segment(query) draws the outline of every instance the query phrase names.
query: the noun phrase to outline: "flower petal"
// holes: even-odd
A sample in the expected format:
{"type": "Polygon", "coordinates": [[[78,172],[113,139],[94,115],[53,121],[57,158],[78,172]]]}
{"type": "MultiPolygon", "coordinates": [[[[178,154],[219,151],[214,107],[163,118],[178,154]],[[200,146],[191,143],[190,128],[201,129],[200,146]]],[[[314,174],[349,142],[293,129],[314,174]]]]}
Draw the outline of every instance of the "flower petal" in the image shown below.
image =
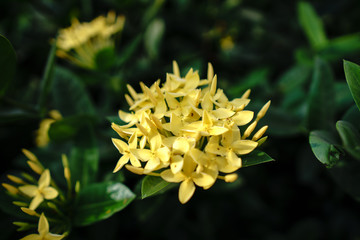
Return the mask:
{"type": "Polygon", "coordinates": [[[24,185],[26,186],[21,186],[20,185],[19,190],[30,197],[34,197],[36,195],[38,188],[37,186],[33,185],[24,185]]]}
{"type": "Polygon", "coordinates": [[[196,188],[192,180],[191,179],[187,179],[181,183],[180,186],[178,196],[179,197],[179,201],[183,204],[184,204],[190,200],[194,193],[196,188]]]}
{"type": "Polygon", "coordinates": [[[42,203],[44,199],[42,195],[39,193],[40,194],[36,194],[34,198],[32,200],[29,207],[30,210],[34,210],[42,203]]]}
{"type": "Polygon", "coordinates": [[[128,163],[129,159],[129,154],[125,154],[127,155],[123,155],[118,161],[113,171],[113,173],[117,172],[118,171],[127,163],[128,163]]]}
{"type": "Polygon", "coordinates": [[[171,158],[171,163],[170,165],[172,173],[175,174],[179,173],[182,169],[184,161],[183,162],[183,157],[179,155],[176,155],[171,158]]]}
{"type": "Polygon", "coordinates": [[[218,119],[223,119],[228,118],[234,115],[235,113],[235,112],[228,109],[223,108],[219,108],[213,111],[212,112],[213,115],[218,119]]]}
{"type": "Polygon", "coordinates": [[[61,235],[49,233],[47,234],[45,235],[47,236],[45,236],[47,240],[60,240],[64,238],[65,236],[66,235],[61,235]]]}
{"type": "Polygon", "coordinates": [[[32,234],[25,236],[26,237],[19,239],[22,240],[41,240],[41,236],[38,234],[32,234]]]}
{"type": "Polygon", "coordinates": [[[208,131],[210,135],[214,136],[215,135],[220,135],[228,131],[229,131],[229,129],[224,127],[212,126],[214,127],[210,127],[208,131]]]}
{"type": "MultiPolygon", "coordinates": [[[[127,144],[121,140],[120,139],[112,138],[112,141],[114,145],[118,150],[121,154],[124,154],[125,150],[129,150],[127,149],[129,148],[127,144]]],[[[135,134],[134,132],[133,134],[135,134]]]]}
{"type": "Polygon", "coordinates": [[[258,143],[254,141],[248,140],[237,140],[239,141],[235,141],[232,145],[233,150],[238,154],[243,155],[243,154],[247,154],[254,150],[258,145],[258,143]]]}
{"type": "Polygon", "coordinates": [[[247,124],[253,119],[254,113],[254,112],[246,110],[238,112],[232,117],[232,120],[237,124],[235,125],[242,126],[247,124]]]}
{"type": "Polygon", "coordinates": [[[159,149],[156,152],[157,157],[159,158],[161,162],[165,163],[169,162],[170,156],[170,151],[167,147],[163,147],[159,149]]]}
{"type": "Polygon", "coordinates": [[[44,198],[47,199],[53,199],[57,197],[58,196],[58,192],[55,188],[51,187],[47,187],[43,189],[41,190],[43,191],[41,191],[43,195],[44,198]]]}
{"type": "Polygon", "coordinates": [[[184,181],[185,177],[181,172],[180,172],[176,174],[175,174],[169,169],[162,171],[160,175],[165,181],[170,182],[174,182],[176,183],[184,181]]]}
{"type": "Polygon", "coordinates": [[[216,179],[215,179],[209,175],[204,173],[198,173],[194,172],[192,175],[192,179],[196,185],[202,187],[206,186],[211,185],[215,182],[216,179]]]}
{"type": "Polygon", "coordinates": [[[45,213],[42,213],[39,220],[38,227],[38,231],[41,237],[42,236],[43,236],[49,232],[49,224],[44,214],[45,213]]]}

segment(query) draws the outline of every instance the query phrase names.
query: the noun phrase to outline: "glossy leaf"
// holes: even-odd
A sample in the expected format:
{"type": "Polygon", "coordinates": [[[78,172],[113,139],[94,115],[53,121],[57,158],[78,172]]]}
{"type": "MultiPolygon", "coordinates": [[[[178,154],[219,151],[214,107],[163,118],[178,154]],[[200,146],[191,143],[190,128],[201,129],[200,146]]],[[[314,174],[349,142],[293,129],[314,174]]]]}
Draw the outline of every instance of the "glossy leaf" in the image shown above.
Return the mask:
{"type": "Polygon", "coordinates": [[[338,121],[336,124],[336,128],[339,134],[345,149],[350,155],[356,159],[360,160],[360,137],[358,129],[355,128],[351,123],[344,121],[338,121]]]}
{"type": "Polygon", "coordinates": [[[327,63],[318,57],[315,61],[315,67],[312,81],[309,94],[308,101],[307,124],[309,130],[329,129],[333,127],[335,110],[334,108],[335,104],[335,90],[334,79],[332,71],[327,63]]]}
{"type": "Polygon", "coordinates": [[[355,102],[358,107],[359,111],[360,109],[360,66],[354,63],[348,61],[344,61],[344,68],[346,80],[347,82],[355,102]]]}
{"type": "Polygon", "coordinates": [[[73,74],[69,71],[65,69],[59,67],[55,69],[54,83],[53,87],[54,99],[56,109],[60,111],[63,116],[80,114],[95,115],[95,111],[94,107],[86,90],[83,84],[78,77],[73,74]]]}
{"type": "Polygon", "coordinates": [[[12,81],[14,77],[16,68],[16,55],[14,50],[11,44],[7,38],[0,34],[0,70],[1,74],[0,89],[0,96],[4,95],[8,87],[12,81]]]}
{"type": "Polygon", "coordinates": [[[142,180],[141,191],[141,195],[142,199],[149,197],[155,194],[163,193],[164,192],[170,188],[178,184],[168,182],[164,180],[160,177],[152,176],[147,176],[142,180]]]}
{"type": "Polygon", "coordinates": [[[241,156],[242,162],[242,167],[247,167],[264,163],[268,162],[275,161],[275,160],[265,153],[257,149],[256,149],[249,154],[241,156]]]}
{"type": "Polygon", "coordinates": [[[305,33],[310,43],[314,49],[318,49],[326,45],[327,43],[327,38],[325,34],[325,32],[322,21],[313,8],[310,3],[304,2],[300,2],[298,5],[298,14],[299,22],[305,33]]]}
{"type": "Polygon", "coordinates": [[[337,146],[336,141],[332,135],[328,132],[324,131],[312,131],[310,134],[309,140],[311,148],[314,154],[319,161],[324,164],[328,167],[333,167],[339,160],[341,152],[336,146],[337,146]]]}
{"type": "Polygon", "coordinates": [[[88,186],[82,189],[78,195],[76,201],[76,206],[74,215],[73,222],[75,226],[83,226],[91,224],[110,217],[115,213],[123,209],[135,198],[135,194],[130,191],[126,186],[121,183],[108,181],[109,182],[96,183],[88,186]]]}

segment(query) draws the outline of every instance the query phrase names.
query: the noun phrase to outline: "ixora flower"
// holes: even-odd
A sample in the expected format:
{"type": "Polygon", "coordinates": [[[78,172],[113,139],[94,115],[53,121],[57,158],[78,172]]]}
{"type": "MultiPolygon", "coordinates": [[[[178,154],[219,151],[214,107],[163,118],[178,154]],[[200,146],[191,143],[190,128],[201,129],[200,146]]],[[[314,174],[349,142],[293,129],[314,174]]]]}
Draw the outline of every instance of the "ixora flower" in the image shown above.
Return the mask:
{"type": "Polygon", "coordinates": [[[36,133],[36,137],[35,141],[37,146],[40,147],[46,147],[49,143],[50,142],[49,133],[48,134],[51,124],[62,119],[62,117],[61,113],[57,110],[51,110],[49,113],[49,117],[51,118],[46,118],[41,121],[40,124],[39,128],[36,133]]]}
{"type": "Polygon", "coordinates": [[[215,183],[216,179],[221,179],[227,182],[234,182],[237,178],[235,171],[242,167],[242,156],[250,153],[267,139],[263,136],[267,129],[267,125],[253,133],[260,119],[263,118],[270,105],[270,101],[266,103],[255,117],[252,111],[244,110],[250,101],[249,98],[250,90],[246,91],[242,97],[229,101],[222,89],[217,88],[217,77],[213,71],[213,67],[209,63],[207,79],[201,80],[197,71],[189,70],[185,77],[181,77],[179,67],[174,60],[173,65],[173,73],[168,73],[164,84],[160,87],[160,80],[156,81],[152,86],[148,87],[140,83],[142,93],[138,93],[129,85],[127,86],[130,94],[124,96],[130,107],[131,114],[119,110],[119,118],[127,124],[121,126],[112,122],[112,127],[122,139],[112,139],[113,143],[122,155],[115,167],[114,172],[118,171],[124,166],[132,173],[159,176],[169,182],[180,183],[179,194],[179,201],[184,204],[189,201],[195,192],[196,186],[208,189],[215,183]]]}
{"type": "Polygon", "coordinates": [[[57,50],[56,54],[60,57],[68,60],[81,67],[89,69],[93,69],[96,67],[95,58],[97,53],[102,50],[108,48],[114,48],[114,41],[112,37],[115,34],[123,30],[125,20],[125,16],[118,16],[111,10],[106,17],[100,16],[89,22],[80,23],[76,18],[72,20],[71,26],[60,30],[56,40],[57,50]]]}
{"type": "Polygon", "coordinates": [[[40,234],[31,234],[23,238],[20,239],[23,240],[60,240],[64,238],[65,237],[64,233],[63,235],[54,234],[49,232],[49,224],[47,219],[44,214],[43,212],[40,216],[38,224],[38,233],[40,234]]]}
{"type": "Polygon", "coordinates": [[[58,191],[54,188],[49,186],[51,181],[50,172],[47,168],[46,170],[44,170],[39,179],[37,187],[36,185],[27,185],[21,186],[20,185],[19,190],[26,195],[32,198],[32,200],[29,207],[30,210],[35,210],[44,200],[45,199],[53,199],[57,197],[58,195],[58,191]]]}

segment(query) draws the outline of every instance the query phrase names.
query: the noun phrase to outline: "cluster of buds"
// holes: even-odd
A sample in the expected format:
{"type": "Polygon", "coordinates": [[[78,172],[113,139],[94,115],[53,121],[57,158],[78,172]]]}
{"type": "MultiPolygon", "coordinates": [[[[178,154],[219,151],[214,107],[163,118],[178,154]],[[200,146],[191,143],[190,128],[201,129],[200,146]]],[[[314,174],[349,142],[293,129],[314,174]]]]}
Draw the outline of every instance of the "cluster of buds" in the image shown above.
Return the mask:
{"type": "MultiPolygon", "coordinates": [[[[36,175],[40,175],[38,181],[30,174],[23,172],[21,176],[7,175],[12,184],[6,183],[2,183],[2,186],[6,189],[8,194],[14,199],[13,204],[20,207],[21,211],[33,217],[38,219],[38,230],[39,234],[31,234],[21,239],[46,239],[59,240],[64,238],[68,233],[66,230],[66,225],[61,226],[60,229],[63,229],[65,233],[61,234],[54,234],[49,232],[49,226],[48,219],[55,222],[59,222],[59,219],[66,217],[59,208],[59,206],[66,202],[66,197],[51,178],[50,170],[45,168],[33,153],[23,148],[23,153],[28,159],[27,163],[32,170],[36,175]],[[46,218],[44,212],[48,213],[56,218],[46,218]],[[37,213],[41,210],[41,214],[37,213]]],[[[69,194],[71,191],[71,176],[67,158],[64,154],[62,157],[64,169],[64,175],[68,185],[69,194]]],[[[24,231],[37,227],[33,224],[28,222],[14,222],[15,225],[19,227],[17,231],[24,231]]]]}
{"type": "Polygon", "coordinates": [[[267,129],[267,125],[253,133],[259,121],[265,114],[271,102],[266,103],[254,118],[254,111],[244,110],[250,101],[249,98],[250,90],[246,91],[242,97],[229,101],[222,89],[217,89],[217,77],[214,73],[212,65],[208,65],[207,79],[200,79],[198,72],[190,69],[185,77],[181,77],[179,67],[174,60],[172,74],[167,74],[165,83],[160,87],[160,80],[156,81],[151,87],[147,87],[144,83],[140,83],[142,93],[138,93],[128,84],[129,95],[124,95],[130,107],[130,113],[119,110],[119,117],[127,125],[119,125],[112,122],[112,127],[122,139],[112,139],[115,146],[122,155],[116,165],[114,172],[118,171],[124,166],[130,171],[137,174],[160,176],[166,181],[180,183],[179,194],[179,201],[184,204],[193,196],[196,186],[208,189],[215,183],[216,179],[222,179],[228,182],[236,181],[237,177],[236,171],[243,166],[241,156],[248,154],[267,139],[263,136],[267,129]],[[245,130],[240,132],[242,125],[245,130]]]}
{"type": "Polygon", "coordinates": [[[114,47],[114,39],[111,37],[122,30],[124,26],[125,20],[125,16],[116,16],[115,12],[110,11],[107,16],[100,16],[89,22],[80,23],[76,18],[72,20],[71,26],[60,30],[56,42],[57,50],[56,54],[60,57],[66,59],[79,66],[84,68],[91,69],[95,69],[95,57],[98,52],[105,48],[114,47]]]}

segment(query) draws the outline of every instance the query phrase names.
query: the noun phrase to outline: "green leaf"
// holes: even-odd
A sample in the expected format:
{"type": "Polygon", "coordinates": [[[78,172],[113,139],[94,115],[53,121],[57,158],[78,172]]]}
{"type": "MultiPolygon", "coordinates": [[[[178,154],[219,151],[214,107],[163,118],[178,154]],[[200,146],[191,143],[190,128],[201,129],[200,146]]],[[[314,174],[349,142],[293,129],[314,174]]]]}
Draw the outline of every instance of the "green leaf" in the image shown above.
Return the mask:
{"type": "Polygon", "coordinates": [[[344,121],[338,121],[336,124],[336,128],[339,134],[345,149],[351,156],[358,160],[360,160],[360,137],[359,132],[351,123],[344,121]]]}
{"type": "Polygon", "coordinates": [[[1,74],[0,89],[0,97],[4,95],[11,82],[12,82],[15,74],[16,66],[16,54],[11,44],[7,38],[0,34],[0,70],[1,74]]]}
{"type": "Polygon", "coordinates": [[[48,57],[43,77],[41,83],[41,89],[39,98],[38,103],[38,105],[41,110],[42,111],[46,112],[45,109],[45,105],[47,102],[47,98],[50,92],[53,79],[55,62],[56,56],[56,45],[57,44],[53,43],[48,57]]]}
{"type": "Polygon", "coordinates": [[[241,84],[237,84],[233,86],[229,87],[228,91],[229,95],[235,98],[236,98],[242,95],[246,90],[256,88],[254,87],[262,86],[267,83],[268,76],[269,72],[268,68],[260,68],[262,69],[257,69],[252,71],[248,74],[242,79],[240,80],[241,84]]]}
{"type": "Polygon", "coordinates": [[[73,74],[69,71],[65,69],[57,67],[55,71],[53,90],[56,109],[60,111],[63,116],[72,115],[84,114],[85,115],[95,115],[95,111],[94,107],[86,90],[83,84],[77,76],[73,74]]]}
{"type": "Polygon", "coordinates": [[[329,60],[333,60],[337,61],[338,59],[348,55],[353,55],[357,54],[360,50],[360,34],[359,33],[355,34],[342,36],[334,39],[329,40],[327,46],[322,49],[319,53],[319,54],[323,58],[329,60]]]}
{"type": "Polygon", "coordinates": [[[96,53],[95,60],[96,68],[101,71],[105,71],[113,67],[116,61],[116,56],[114,47],[108,47],[102,49],[96,53]]]}
{"type": "Polygon", "coordinates": [[[281,92],[286,93],[295,90],[300,87],[304,85],[309,78],[312,69],[309,65],[300,64],[292,67],[282,75],[278,81],[278,86],[281,92]]]}
{"type": "Polygon", "coordinates": [[[351,123],[355,127],[360,131],[360,112],[356,105],[354,103],[353,106],[348,109],[344,115],[342,119],[343,120],[344,120],[351,123]]]}
{"type": "Polygon", "coordinates": [[[163,20],[161,19],[154,19],[148,26],[145,32],[144,39],[144,44],[148,54],[151,58],[157,58],[159,51],[161,41],[164,34],[165,28],[165,24],[163,20]]]}
{"type": "Polygon", "coordinates": [[[74,142],[74,146],[71,151],[69,161],[72,179],[75,182],[80,181],[81,186],[85,186],[95,181],[97,176],[98,167],[99,161],[99,151],[92,127],[89,123],[84,122],[84,127],[78,130],[80,134],[77,135],[74,142]]]}
{"type": "Polygon", "coordinates": [[[324,47],[328,43],[327,39],[323,25],[323,24],[320,18],[316,13],[313,7],[309,3],[305,2],[299,2],[298,7],[298,18],[299,22],[305,33],[311,45],[314,49],[318,49],[324,47]]]}
{"type": "Polygon", "coordinates": [[[242,160],[242,167],[247,167],[273,161],[275,161],[275,160],[265,153],[257,149],[256,149],[249,154],[241,156],[242,160]]]}
{"type": "Polygon", "coordinates": [[[130,191],[126,186],[118,182],[107,181],[109,182],[96,183],[88,186],[82,189],[79,193],[76,200],[76,204],[73,222],[75,226],[83,226],[91,224],[110,217],[115,213],[123,209],[135,198],[135,194],[130,191]]]}
{"type": "Polygon", "coordinates": [[[313,131],[310,133],[309,142],[312,150],[317,159],[328,167],[333,167],[339,160],[341,152],[336,146],[337,146],[336,141],[332,135],[328,132],[324,131],[313,131]]]}
{"type": "Polygon", "coordinates": [[[178,184],[172,183],[170,183],[164,180],[160,177],[152,176],[146,176],[142,181],[141,191],[142,199],[152,196],[152,195],[162,193],[171,188],[177,185],[178,184]]]}
{"type": "Polygon", "coordinates": [[[309,94],[308,101],[307,124],[309,130],[331,129],[334,123],[335,107],[335,90],[334,79],[333,74],[328,64],[320,58],[316,58],[314,72],[309,94]]]}
{"type": "Polygon", "coordinates": [[[350,91],[348,86],[346,82],[336,82],[335,85],[335,92],[336,112],[343,111],[350,107],[354,102],[350,91]]]}
{"type": "Polygon", "coordinates": [[[360,66],[354,63],[344,60],[344,68],[346,80],[347,82],[355,102],[359,110],[360,110],[360,66]]]}
{"type": "Polygon", "coordinates": [[[136,37],[133,40],[121,50],[121,55],[117,58],[116,62],[116,66],[118,67],[125,63],[128,59],[132,56],[139,46],[141,42],[142,36],[140,35],[136,37]]]}

